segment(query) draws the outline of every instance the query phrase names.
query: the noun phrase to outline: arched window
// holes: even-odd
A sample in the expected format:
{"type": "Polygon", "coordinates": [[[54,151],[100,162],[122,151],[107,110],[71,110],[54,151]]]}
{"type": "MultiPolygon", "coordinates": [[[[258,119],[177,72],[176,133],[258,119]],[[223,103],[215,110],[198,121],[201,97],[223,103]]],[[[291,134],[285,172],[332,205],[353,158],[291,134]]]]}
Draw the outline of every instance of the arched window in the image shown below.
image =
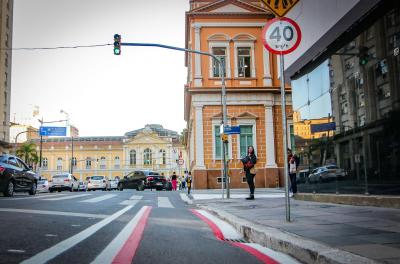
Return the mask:
{"type": "Polygon", "coordinates": [[[44,159],[43,157],[42,164],[43,169],[47,169],[48,167],[48,158],[45,157],[44,159]]]}
{"type": "Polygon", "coordinates": [[[100,169],[106,169],[106,158],[105,157],[101,157],[100,162],[100,169]]]}
{"type": "Polygon", "coordinates": [[[120,168],[120,158],[121,157],[117,156],[116,155],[114,163],[114,167],[117,169],[120,168]]]}
{"type": "Polygon", "coordinates": [[[148,165],[152,164],[152,151],[148,148],[147,147],[144,151],[144,165],[148,165]]]}
{"type": "Polygon", "coordinates": [[[62,168],[62,161],[63,161],[61,157],[58,157],[57,160],[57,170],[60,170],[61,172],[62,168]]]}
{"type": "Polygon", "coordinates": [[[162,161],[162,165],[166,165],[166,151],[164,150],[160,150],[162,161]]]}
{"type": "Polygon", "coordinates": [[[135,150],[131,150],[130,153],[130,165],[136,165],[136,152],[135,150]]]}

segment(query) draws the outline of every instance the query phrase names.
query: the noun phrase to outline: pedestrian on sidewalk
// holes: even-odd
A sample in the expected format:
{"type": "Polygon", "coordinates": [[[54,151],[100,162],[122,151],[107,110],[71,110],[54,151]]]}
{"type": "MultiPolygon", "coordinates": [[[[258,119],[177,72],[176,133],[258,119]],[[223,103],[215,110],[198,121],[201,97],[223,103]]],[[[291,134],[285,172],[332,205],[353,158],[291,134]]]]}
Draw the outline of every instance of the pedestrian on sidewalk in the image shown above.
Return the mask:
{"type": "Polygon", "coordinates": [[[254,192],[255,188],[254,179],[256,172],[255,165],[257,161],[257,158],[253,146],[249,146],[248,148],[246,157],[242,158],[241,160],[243,164],[244,168],[243,169],[245,173],[248,185],[249,185],[250,192],[250,196],[245,199],[248,200],[254,200],[254,192]]]}
{"type": "Polygon", "coordinates": [[[191,187],[192,183],[192,179],[191,172],[188,172],[188,174],[186,180],[188,192],[188,195],[190,195],[191,187]]]}
{"type": "Polygon", "coordinates": [[[175,172],[174,171],[171,177],[172,189],[172,190],[176,191],[177,189],[177,176],[175,172]]]}
{"type": "Polygon", "coordinates": [[[299,164],[299,158],[294,154],[292,152],[289,148],[288,150],[288,171],[290,180],[290,184],[289,195],[291,197],[295,194],[297,193],[297,179],[296,181],[297,168],[299,164]]]}

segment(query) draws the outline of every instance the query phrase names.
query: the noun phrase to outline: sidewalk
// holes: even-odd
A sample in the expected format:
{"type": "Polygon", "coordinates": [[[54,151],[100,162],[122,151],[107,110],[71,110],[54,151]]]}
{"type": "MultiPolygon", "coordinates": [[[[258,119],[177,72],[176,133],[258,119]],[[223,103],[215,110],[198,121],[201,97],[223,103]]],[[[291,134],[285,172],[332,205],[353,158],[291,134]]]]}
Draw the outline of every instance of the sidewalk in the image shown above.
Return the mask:
{"type": "Polygon", "coordinates": [[[194,200],[193,204],[199,207],[210,211],[234,225],[249,240],[282,252],[287,253],[306,263],[400,263],[400,209],[393,209],[373,207],[344,205],[302,201],[291,199],[291,223],[285,222],[285,204],[283,198],[257,198],[257,193],[255,201],[247,201],[243,199],[227,199],[194,200]]]}

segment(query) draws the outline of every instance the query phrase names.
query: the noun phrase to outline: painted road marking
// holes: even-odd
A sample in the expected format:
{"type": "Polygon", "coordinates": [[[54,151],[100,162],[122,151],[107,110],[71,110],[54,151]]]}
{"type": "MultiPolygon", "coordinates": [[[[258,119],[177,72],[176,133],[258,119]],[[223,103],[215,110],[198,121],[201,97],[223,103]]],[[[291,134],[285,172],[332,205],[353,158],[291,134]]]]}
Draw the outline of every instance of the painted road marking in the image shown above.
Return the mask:
{"type": "Polygon", "coordinates": [[[81,201],[79,202],[91,203],[95,203],[109,199],[110,199],[118,195],[112,194],[109,194],[101,196],[86,200],[81,201]]]}
{"type": "Polygon", "coordinates": [[[74,199],[83,197],[92,195],[90,194],[80,194],[78,195],[74,195],[63,197],[56,198],[42,199],[42,201],[56,201],[61,200],[74,199]]]}
{"type": "Polygon", "coordinates": [[[119,203],[121,205],[135,205],[141,200],[125,200],[119,203]]]}
{"type": "Polygon", "coordinates": [[[13,253],[24,253],[27,251],[23,250],[14,249],[11,249],[7,250],[8,252],[13,253]]]}
{"type": "Polygon", "coordinates": [[[73,236],[49,248],[26,260],[20,263],[23,264],[42,264],[46,263],[64,252],[68,250],[89,237],[105,226],[113,221],[129,210],[133,208],[133,206],[129,205],[110,216],[93,225],[73,236]]]}
{"type": "Polygon", "coordinates": [[[173,206],[168,198],[169,197],[158,197],[158,207],[167,208],[174,208],[174,206],[173,206]]]}
{"type": "Polygon", "coordinates": [[[70,212],[54,211],[41,210],[23,209],[4,208],[0,208],[0,212],[10,212],[23,213],[34,214],[51,215],[70,216],[80,217],[91,218],[97,218],[102,219],[108,217],[108,215],[100,214],[79,213],[70,212]]]}
{"type": "Polygon", "coordinates": [[[140,241],[150,213],[151,207],[147,206],[143,206],[140,210],[134,217],[121,231],[112,241],[96,258],[91,264],[116,263],[132,263],[132,260],[135,254],[140,241]]]}
{"type": "Polygon", "coordinates": [[[281,263],[290,264],[298,264],[301,263],[291,257],[282,253],[278,252],[262,246],[258,244],[254,243],[246,243],[246,245],[255,249],[262,253],[271,257],[281,263]]]}
{"type": "Polygon", "coordinates": [[[134,195],[130,197],[129,200],[140,200],[144,197],[142,196],[134,195]]]}
{"type": "Polygon", "coordinates": [[[67,195],[65,194],[49,194],[47,195],[41,195],[31,196],[25,197],[27,196],[20,197],[16,196],[12,198],[8,198],[0,199],[0,201],[3,200],[15,200],[32,199],[42,199],[50,197],[61,196],[67,195]]]}
{"type": "Polygon", "coordinates": [[[243,237],[240,233],[236,231],[236,229],[226,222],[211,214],[204,210],[195,210],[197,213],[208,219],[217,226],[218,229],[222,232],[223,238],[220,239],[243,239],[243,237]]]}
{"type": "Polygon", "coordinates": [[[192,204],[194,202],[187,196],[188,195],[184,193],[180,193],[180,196],[182,200],[188,204],[192,204]]]}

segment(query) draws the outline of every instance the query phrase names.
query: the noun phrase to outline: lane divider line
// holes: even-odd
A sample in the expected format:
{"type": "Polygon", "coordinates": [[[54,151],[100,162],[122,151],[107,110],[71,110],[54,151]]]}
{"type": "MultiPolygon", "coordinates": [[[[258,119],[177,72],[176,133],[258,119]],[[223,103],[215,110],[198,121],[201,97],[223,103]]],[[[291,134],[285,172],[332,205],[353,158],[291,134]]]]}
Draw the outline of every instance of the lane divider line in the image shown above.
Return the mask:
{"type": "Polygon", "coordinates": [[[118,211],[112,215],[104,219],[73,236],[39,253],[28,259],[24,260],[21,264],[42,264],[46,263],[64,252],[68,250],[89,237],[108,224],[116,219],[129,210],[134,206],[130,205],[118,211]]]}
{"type": "Polygon", "coordinates": [[[240,248],[250,254],[254,256],[258,259],[263,263],[270,264],[277,264],[281,263],[290,264],[298,264],[299,262],[290,257],[283,254],[261,246],[257,244],[251,243],[245,243],[229,241],[227,240],[231,238],[231,231],[226,232],[225,228],[222,226],[229,225],[224,222],[224,224],[220,223],[221,220],[212,215],[206,211],[202,210],[191,209],[192,213],[208,224],[217,239],[222,240],[232,245],[240,248]],[[223,228],[227,236],[225,236],[223,231],[221,230],[220,226],[223,228]]]}
{"type": "Polygon", "coordinates": [[[145,208],[142,216],[138,222],[135,229],[133,231],[130,235],[128,239],[118,253],[114,258],[112,262],[114,264],[121,264],[132,263],[132,261],[136,253],[143,235],[152,207],[148,206],[143,207],[145,208]]]}

